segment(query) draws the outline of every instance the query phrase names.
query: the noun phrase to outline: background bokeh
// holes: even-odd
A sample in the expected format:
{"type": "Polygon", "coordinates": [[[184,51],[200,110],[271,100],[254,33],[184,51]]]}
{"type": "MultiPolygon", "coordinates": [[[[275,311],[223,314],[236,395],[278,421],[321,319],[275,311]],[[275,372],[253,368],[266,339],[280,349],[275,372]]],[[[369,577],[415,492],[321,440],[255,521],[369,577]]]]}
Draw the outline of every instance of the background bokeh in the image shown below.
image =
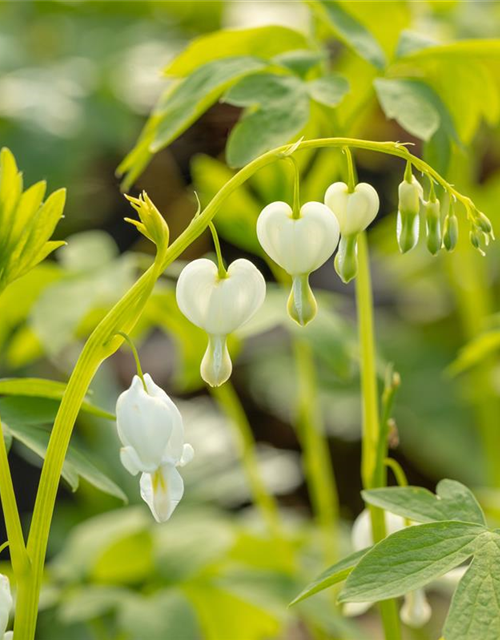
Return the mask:
{"type": "MultiPolygon", "coordinates": [[[[311,278],[321,306],[317,320],[299,335],[284,313],[286,295],[274,282],[272,271],[255,249],[248,225],[267,202],[292,195],[288,168],[277,166],[241,189],[221,213],[218,225],[225,258],[250,257],[269,279],[269,296],[263,311],[233,339],[234,386],[258,444],[259,465],[267,486],[278,498],[286,528],[285,540],[269,536],[254,508],[242,458],[241,433],[202,384],[198,370],[206,337],[183,319],[175,304],[175,278],[184,262],[212,251],[210,235],[204,233],[168,271],[158,286],[135,333],[144,369],[179,402],[197,458],[185,471],[186,497],[167,526],[155,526],[139,498],[135,482],[120,466],[114,422],[83,413],[73,443],[116,483],[101,493],[82,476],[78,491],[71,492],[71,471],[61,487],[50,546],[50,558],[39,639],[248,640],[326,638],[374,638],[376,619],[368,614],[358,625],[334,612],[332,593],[309,601],[300,614],[286,610],[286,604],[340,549],[322,549],[321,527],[313,520],[301,453],[299,386],[292,342],[300,339],[314,362],[320,420],[326,428],[339,497],[339,548],[349,550],[349,524],[360,511],[360,402],[353,286],[343,286],[329,263],[311,278]],[[121,506],[116,487],[125,491],[131,506],[121,506]]],[[[476,82],[472,56],[395,63],[391,73],[428,78],[448,110],[457,140],[425,143],[400,120],[387,119],[371,83],[377,72],[317,22],[307,5],[299,2],[185,2],[1,2],[0,7],[0,145],[11,148],[28,184],[46,178],[50,189],[69,188],[65,216],[55,233],[69,245],[9,289],[0,300],[0,372],[2,377],[45,377],[66,381],[86,336],[150,262],[153,248],[122,220],[132,212],[121,191],[116,169],[133,145],[167,82],[160,73],[191,39],[224,27],[245,28],[276,23],[313,34],[328,49],[332,68],[349,79],[351,91],[328,121],[313,113],[306,136],[341,134],[339,122],[351,122],[348,134],[370,139],[412,141],[416,155],[425,153],[462,192],[470,194],[499,230],[500,165],[499,138],[500,94],[498,53],[479,56],[491,83],[476,82]]],[[[498,306],[499,252],[494,244],[484,259],[463,238],[454,254],[431,257],[422,246],[401,257],[395,239],[396,192],[404,167],[397,159],[362,153],[356,154],[360,178],[373,183],[381,195],[381,213],[370,231],[381,377],[388,362],[393,362],[403,381],[395,411],[399,442],[394,454],[412,483],[432,488],[445,476],[475,487],[493,522],[500,512],[499,417],[500,371],[493,347],[500,346],[498,306]]],[[[185,228],[196,211],[195,190],[204,204],[232,173],[223,160],[227,139],[242,110],[226,103],[214,105],[167,148],[159,152],[129,191],[146,190],[167,220],[174,238],[185,228]]],[[[496,38],[500,27],[500,5],[495,2],[398,2],[341,2],[376,38],[390,58],[407,31],[438,41],[496,38]]],[[[57,405],[46,400],[26,412],[13,399],[1,398],[2,420],[19,431],[10,456],[19,504],[27,523],[33,506],[41,461],[37,430],[49,428],[57,405]]],[[[92,386],[94,403],[110,411],[135,372],[131,352],[125,347],[101,368],[92,386]]],[[[331,150],[303,161],[303,197],[321,200],[326,186],[342,174],[342,155],[331,150]]],[[[408,638],[433,638],[446,610],[447,592],[434,591],[436,615],[426,631],[408,632],[408,638]]]]}

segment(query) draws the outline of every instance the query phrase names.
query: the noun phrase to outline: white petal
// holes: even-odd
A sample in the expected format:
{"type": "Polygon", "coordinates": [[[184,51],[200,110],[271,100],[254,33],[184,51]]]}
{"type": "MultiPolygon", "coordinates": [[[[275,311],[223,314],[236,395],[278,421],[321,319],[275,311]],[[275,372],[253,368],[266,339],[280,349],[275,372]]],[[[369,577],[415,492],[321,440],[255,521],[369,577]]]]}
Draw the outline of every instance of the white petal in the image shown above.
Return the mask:
{"type": "Polygon", "coordinates": [[[163,465],[158,471],[153,474],[143,474],[140,481],[141,497],[148,505],[156,521],[160,523],[168,520],[182,498],[184,491],[184,484],[181,476],[175,466],[170,465],[163,465]]]}
{"type": "Polygon", "coordinates": [[[372,186],[366,183],[361,183],[357,184],[353,193],[349,193],[347,185],[342,182],[336,182],[327,189],[325,196],[325,204],[334,212],[338,219],[342,235],[354,235],[366,229],[376,216],[379,209],[379,198],[377,192],[372,186]]]}
{"type": "Polygon", "coordinates": [[[206,383],[213,387],[218,387],[228,380],[232,372],[232,364],[227,347],[226,336],[219,336],[209,335],[209,342],[201,363],[200,370],[201,376],[206,383]]]}
{"type": "MultiPolygon", "coordinates": [[[[351,533],[351,540],[354,551],[359,551],[373,545],[373,538],[370,513],[368,509],[364,509],[356,519],[353,525],[351,533]]],[[[399,516],[385,511],[385,522],[388,535],[405,528],[405,519],[399,516]]]]}
{"type": "Polygon", "coordinates": [[[192,446],[193,445],[186,443],[188,444],[184,444],[182,456],[179,462],[179,466],[183,467],[189,463],[190,462],[191,462],[194,457],[194,450],[192,446]]]}
{"type": "Polygon", "coordinates": [[[179,411],[165,393],[160,394],[155,390],[156,395],[151,395],[145,391],[139,378],[135,376],[130,389],[122,393],[118,399],[116,409],[118,434],[124,447],[132,447],[135,451],[140,464],[139,470],[147,472],[160,465],[175,425],[182,421],[179,411]]]}
{"type": "Polygon", "coordinates": [[[334,252],[339,240],[339,225],[335,216],[327,206],[318,202],[308,202],[301,207],[300,218],[292,218],[292,208],[285,202],[274,202],[264,208],[257,221],[257,234],[260,243],[268,255],[291,275],[297,275],[308,274],[320,267],[334,252]]]}
{"type": "Polygon", "coordinates": [[[8,631],[4,636],[4,640],[13,640],[13,631],[8,631]]]}
{"type": "Polygon", "coordinates": [[[404,603],[400,611],[401,620],[407,625],[414,628],[419,628],[424,626],[430,619],[432,614],[432,610],[427,600],[423,589],[418,589],[406,595],[404,603]]]}
{"type": "Polygon", "coordinates": [[[235,260],[227,270],[228,278],[219,279],[216,265],[209,260],[201,259],[192,262],[184,268],[178,280],[176,294],[179,307],[183,314],[194,324],[213,335],[227,335],[234,331],[251,318],[264,301],[266,286],[262,275],[250,261],[243,259],[235,260]]]}
{"type": "Polygon", "coordinates": [[[347,603],[343,605],[342,611],[343,615],[347,617],[354,617],[362,615],[370,609],[374,604],[370,602],[361,602],[359,603],[347,603]]]}
{"type": "Polygon", "coordinates": [[[158,466],[152,465],[147,469],[145,469],[145,465],[146,466],[138,456],[136,451],[130,446],[120,448],[120,459],[122,464],[129,473],[134,476],[141,472],[154,472],[158,466]]]}
{"type": "Polygon", "coordinates": [[[7,576],[0,574],[0,636],[4,634],[7,628],[13,603],[10,587],[10,583],[7,576]]]}

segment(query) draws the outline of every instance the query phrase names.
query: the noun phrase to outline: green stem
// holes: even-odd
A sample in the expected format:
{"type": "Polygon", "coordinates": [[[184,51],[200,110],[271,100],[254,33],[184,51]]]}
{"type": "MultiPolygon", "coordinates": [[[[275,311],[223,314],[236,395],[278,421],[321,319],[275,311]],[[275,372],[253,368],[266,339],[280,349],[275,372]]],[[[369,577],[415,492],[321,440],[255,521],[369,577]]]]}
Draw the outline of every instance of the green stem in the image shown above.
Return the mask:
{"type": "Polygon", "coordinates": [[[293,213],[292,217],[295,219],[299,219],[301,217],[300,192],[300,172],[298,164],[296,160],[291,156],[285,158],[291,162],[294,170],[293,183],[293,204],[292,209],[293,213]]]}
{"type": "Polygon", "coordinates": [[[240,400],[231,382],[227,381],[223,386],[209,388],[210,392],[228,418],[230,422],[236,429],[236,434],[238,438],[243,464],[248,480],[254,502],[273,536],[281,538],[281,529],[278,505],[273,496],[268,492],[261,474],[255,448],[255,442],[252,430],[240,400]]]}
{"type": "Polygon", "coordinates": [[[356,184],[356,173],[353,160],[352,153],[347,145],[343,150],[346,156],[347,162],[347,169],[348,177],[347,179],[348,193],[354,193],[356,184]]]}
{"type": "Polygon", "coordinates": [[[148,393],[148,391],[143,372],[139,357],[138,352],[131,338],[125,333],[119,330],[116,334],[122,336],[129,345],[133,354],[134,359],[136,364],[137,373],[142,383],[145,392],[148,393]]]}
{"type": "MultiPolygon", "coordinates": [[[[363,412],[362,419],[362,462],[361,466],[363,485],[366,490],[374,487],[375,472],[378,467],[379,441],[381,434],[379,415],[373,312],[373,301],[367,241],[365,231],[358,236],[358,275],[356,281],[356,296],[358,319],[360,350],[361,386],[363,412]]],[[[401,634],[397,605],[394,600],[387,600],[379,603],[380,610],[385,634],[385,640],[401,640],[401,634]]],[[[384,510],[370,506],[373,538],[375,543],[386,537],[384,510]]]]}
{"type": "Polygon", "coordinates": [[[4,438],[2,426],[0,421],[0,492],[2,507],[10,551],[12,567],[16,577],[20,577],[28,572],[30,567],[29,558],[27,553],[12,480],[4,438]]]}
{"type": "Polygon", "coordinates": [[[322,534],[325,559],[329,564],[333,563],[337,557],[338,546],[337,542],[339,509],[336,484],[327,438],[324,432],[324,428],[317,390],[317,383],[313,357],[310,345],[303,339],[296,337],[292,339],[298,378],[298,398],[297,431],[304,457],[304,470],[313,510],[322,534]]]}
{"type": "Polygon", "coordinates": [[[219,238],[214,224],[210,221],[208,224],[213,238],[214,245],[216,252],[218,264],[218,273],[219,279],[224,279],[228,277],[227,272],[224,266],[220,244],[219,238]]]}

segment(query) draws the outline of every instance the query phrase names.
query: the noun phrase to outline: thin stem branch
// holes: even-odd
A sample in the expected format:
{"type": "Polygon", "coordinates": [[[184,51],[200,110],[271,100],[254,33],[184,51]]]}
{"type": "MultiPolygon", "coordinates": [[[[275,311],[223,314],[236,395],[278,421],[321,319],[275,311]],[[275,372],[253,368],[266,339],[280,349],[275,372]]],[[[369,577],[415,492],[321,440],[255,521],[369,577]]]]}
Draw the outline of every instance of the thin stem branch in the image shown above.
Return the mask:
{"type": "Polygon", "coordinates": [[[220,279],[224,279],[228,277],[227,272],[224,265],[220,243],[217,231],[214,224],[210,221],[208,225],[210,229],[212,236],[216,253],[218,265],[218,275],[220,279]]]}
{"type": "Polygon", "coordinates": [[[137,373],[143,385],[144,390],[147,394],[148,391],[143,372],[138,353],[137,349],[134,343],[128,334],[118,330],[117,334],[123,337],[130,347],[136,364],[137,373]]]}
{"type": "Polygon", "coordinates": [[[327,439],[324,432],[324,426],[320,408],[318,404],[317,383],[313,357],[310,345],[304,340],[295,336],[292,341],[298,378],[298,398],[297,431],[304,456],[304,471],[314,514],[322,534],[325,559],[328,563],[332,563],[336,560],[338,547],[337,541],[339,509],[336,482],[327,439]]]}
{"type": "MultiPolygon", "coordinates": [[[[373,312],[373,301],[367,241],[365,231],[358,236],[358,275],[356,281],[356,295],[360,349],[361,386],[363,411],[362,420],[362,475],[363,485],[365,489],[373,488],[376,468],[380,464],[376,457],[386,449],[378,446],[381,435],[379,416],[378,389],[377,380],[373,312]]],[[[380,609],[385,635],[385,640],[401,640],[400,626],[396,602],[392,599],[378,603],[380,609]]],[[[386,537],[386,531],[384,511],[378,508],[370,506],[373,538],[375,544],[386,537]]]]}
{"type": "Polygon", "coordinates": [[[27,552],[16,500],[4,437],[2,425],[0,421],[0,493],[11,558],[12,567],[17,577],[29,571],[30,564],[27,552]]]}
{"type": "Polygon", "coordinates": [[[271,533],[276,537],[281,537],[281,529],[278,505],[274,497],[269,493],[262,477],[256,453],[255,442],[251,428],[240,400],[231,382],[227,381],[223,386],[210,388],[210,392],[228,418],[231,424],[236,427],[236,433],[244,467],[248,480],[255,505],[259,510],[271,533]]]}

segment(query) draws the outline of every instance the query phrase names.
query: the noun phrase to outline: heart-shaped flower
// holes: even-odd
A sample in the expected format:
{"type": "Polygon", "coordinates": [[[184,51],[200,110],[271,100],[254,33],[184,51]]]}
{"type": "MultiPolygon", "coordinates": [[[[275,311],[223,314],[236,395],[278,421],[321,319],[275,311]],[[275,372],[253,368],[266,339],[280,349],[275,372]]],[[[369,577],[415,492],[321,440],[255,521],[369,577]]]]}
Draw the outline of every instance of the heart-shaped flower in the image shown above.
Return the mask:
{"type": "Polygon", "coordinates": [[[209,333],[209,343],[201,365],[201,377],[212,386],[220,386],[230,377],[232,366],[226,344],[226,337],[247,322],[261,306],[265,298],[266,286],[263,276],[251,262],[245,259],[238,259],[229,266],[225,277],[220,277],[218,268],[210,259],[198,259],[187,265],[180,274],[177,285],[176,294],[178,306],[182,312],[192,323],[209,333]]]}
{"type": "Polygon", "coordinates": [[[131,386],[119,396],[116,408],[118,435],[123,446],[120,453],[122,463],[132,475],[142,472],[140,483],[141,495],[148,505],[157,521],[162,522],[168,520],[182,497],[184,488],[183,481],[177,469],[188,463],[194,455],[192,447],[184,442],[184,429],[181,415],[175,404],[163,390],[155,384],[149,374],[145,374],[143,382],[139,376],[134,376],[131,386]]]}
{"type": "Polygon", "coordinates": [[[284,202],[278,201],[265,206],[257,221],[257,234],[259,241],[265,252],[293,278],[292,289],[288,303],[288,311],[291,317],[301,325],[307,324],[316,314],[317,305],[308,281],[309,274],[323,265],[335,251],[339,240],[339,224],[335,216],[327,206],[318,202],[309,202],[300,207],[300,216],[294,217],[292,207],[284,202]]]}
{"type": "Polygon", "coordinates": [[[335,259],[335,269],[344,282],[348,282],[356,276],[357,270],[357,236],[367,228],[377,215],[379,208],[379,198],[375,189],[367,183],[360,183],[355,186],[353,191],[349,191],[348,185],[342,182],[335,182],[327,190],[325,196],[325,203],[335,214],[339,221],[342,237],[340,243],[339,250],[335,259]]]}
{"type": "Polygon", "coordinates": [[[338,219],[342,236],[347,236],[356,235],[365,230],[375,218],[378,212],[380,204],[378,195],[375,189],[369,183],[360,183],[355,186],[354,191],[350,193],[347,184],[340,182],[336,182],[329,186],[325,194],[325,203],[335,214],[338,219]]]}

